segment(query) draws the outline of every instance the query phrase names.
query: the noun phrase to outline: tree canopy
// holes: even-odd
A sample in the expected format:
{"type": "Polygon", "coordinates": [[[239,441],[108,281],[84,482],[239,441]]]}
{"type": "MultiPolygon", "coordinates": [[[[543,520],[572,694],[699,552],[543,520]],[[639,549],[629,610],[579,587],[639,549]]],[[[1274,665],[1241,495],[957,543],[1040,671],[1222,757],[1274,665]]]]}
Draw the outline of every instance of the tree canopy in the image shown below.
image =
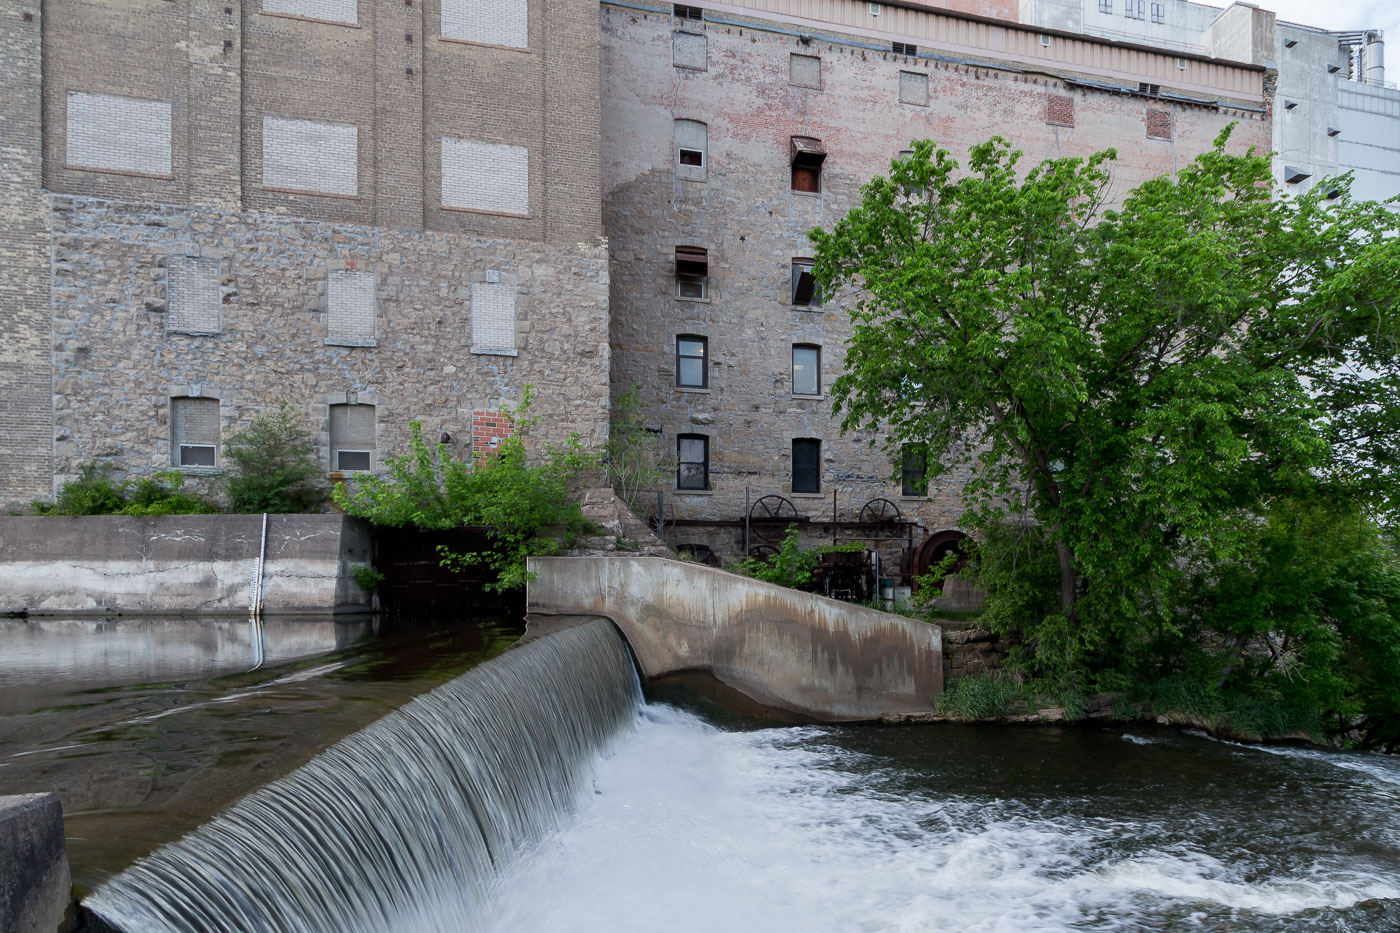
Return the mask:
{"type": "MultiPolygon", "coordinates": [[[[1400,511],[1400,407],[1394,404],[1400,384],[1400,218],[1384,205],[1352,200],[1345,175],[1293,198],[1276,191],[1267,155],[1229,150],[1229,131],[1178,174],[1148,180],[1112,206],[1113,150],[1030,166],[1000,137],[972,148],[966,168],[927,140],[864,187],[861,203],[830,230],[814,230],[817,280],[851,296],[852,338],[833,395],[845,429],[871,431],[894,455],[908,443],[922,446],[932,475],[972,465],[965,524],[982,531],[981,579],[989,590],[988,619],[1024,635],[1037,668],[1064,680],[1154,663],[1161,672],[1203,663],[1220,682],[1241,675],[1245,660],[1296,651],[1300,640],[1330,640],[1329,664],[1341,664],[1348,649],[1333,606],[1318,601],[1336,576],[1288,599],[1313,600],[1312,627],[1290,639],[1269,597],[1221,616],[1222,587],[1267,592],[1284,556],[1269,549],[1283,528],[1375,556],[1374,574],[1394,573],[1394,555],[1377,535],[1336,531],[1372,522],[1393,528],[1400,511]],[[1180,646],[1187,638],[1211,648],[1188,663],[1180,646]]],[[[1400,640],[1400,606],[1371,592],[1381,612],[1400,640]]],[[[1345,576],[1358,562],[1317,561],[1345,576]]],[[[1276,677],[1285,665],[1277,662],[1258,677],[1276,677]]]]}

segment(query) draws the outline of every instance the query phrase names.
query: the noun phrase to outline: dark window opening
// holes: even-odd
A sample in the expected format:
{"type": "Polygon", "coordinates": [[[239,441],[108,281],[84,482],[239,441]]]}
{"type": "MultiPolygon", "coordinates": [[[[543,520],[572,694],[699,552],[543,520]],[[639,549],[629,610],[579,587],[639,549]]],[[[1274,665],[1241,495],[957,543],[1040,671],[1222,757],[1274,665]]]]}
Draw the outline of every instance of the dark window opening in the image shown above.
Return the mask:
{"type": "Polygon", "coordinates": [[[189,445],[181,444],[179,448],[179,466],[212,467],[216,466],[216,447],[207,445],[189,445]]]}
{"type": "Polygon", "coordinates": [[[677,339],[677,385],[681,387],[696,388],[708,388],[707,348],[707,338],[693,335],[679,335],[677,339]]]}
{"type": "Polygon", "coordinates": [[[708,437],[703,435],[683,434],[677,437],[678,466],[677,471],[677,488],[683,490],[709,490],[708,437]]]}
{"type": "Polygon", "coordinates": [[[681,19],[696,20],[703,20],[703,14],[702,8],[686,5],[674,4],[674,16],[681,19]]]}
{"type": "Polygon", "coordinates": [[[914,44],[899,42],[892,42],[892,50],[896,55],[917,56],[918,52],[918,46],[914,44]]]}
{"type": "Polygon", "coordinates": [[[792,493],[820,493],[821,459],[820,453],[821,445],[820,439],[793,439],[792,444],[792,493]]]}
{"type": "Polygon", "coordinates": [[[820,307],[822,303],[822,295],[813,274],[814,261],[806,258],[793,258],[791,268],[791,305],[798,307],[820,307]]]}
{"type": "Polygon", "coordinates": [[[927,452],[922,446],[911,444],[904,446],[902,453],[901,476],[902,496],[926,496],[928,491],[927,474],[927,452]]]}
{"type": "Polygon", "coordinates": [[[821,395],[820,371],[820,359],[821,347],[814,345],[797,344],[792,347],[792,392],[798,395],[821,395]]]}
{"type": "Polygon", "coordinates": [[[371,467],[371,455],[370,451],[344,450],[338,450],[335,470],[343,472],[369,471],[371,467]]]}
{"type": "Polygon", "coordinates": [[[682,165],[703,166],[703,154],[700,150],[681,148],[679,151],[679,160],[682,165]]]}
{"type": "Polygon", "coordinates": [[[820,185],[821,171],[826,155],[820,140],[807,137],[792,137],[790,154],[791,170],[791,187],[793,191],[813,193],[819,193],[821,189],[820,185]]]}
{"type": "Polygon", "coordinates": [[[1140,82],[1139,87],[1139,93],[1151,96],[1160,96],[1160,85],[1146,82],[1140,82]]]}
{"type": "Polygon", "coordinates": [[[708,249],[701,247],[677,246],[675,256],[676,294],[678,298],[703,299],[708,298],[708,249]]]}

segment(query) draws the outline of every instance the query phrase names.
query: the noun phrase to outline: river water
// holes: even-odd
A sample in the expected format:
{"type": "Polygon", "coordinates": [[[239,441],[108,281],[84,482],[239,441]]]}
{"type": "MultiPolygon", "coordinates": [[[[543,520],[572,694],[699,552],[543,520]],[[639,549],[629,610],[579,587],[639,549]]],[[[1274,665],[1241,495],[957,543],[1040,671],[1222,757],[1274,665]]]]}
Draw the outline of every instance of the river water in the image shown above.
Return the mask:
{"type": "MultiPolygon", "coordinates": [[[[643,702],[588,770],[570,809],[490,883],[479,928],[489,933],[919,931],[1183,930],[1400,931],[1400,762],[1393,757],[1308,749],[1244,747],[1167,729],[1023,726],[845,727],[718,725],[690,710],[643,702]]],[[[0,671],[0,794],[53,788],[63,794],[75,880],[87,888],[360,727],[506,648],[519,629],[499,623],[421,628],[386,638],[332,624],[264,632],[263,667],[249,673],[245,622],[201,631],[203,647],[191,648],[190,633],[151,621],[53,624],[47,634],[28,623],[0,624],[0,655],[26,661],[0,671]],[[54,683],[58,671],[79,672],[82,683],[54,683]],[[70,654],[59,668],[51,660],[55,648],[70,654]]],[[[463,907],[426,904],[415,930],[463,930],[463,907]]]]}

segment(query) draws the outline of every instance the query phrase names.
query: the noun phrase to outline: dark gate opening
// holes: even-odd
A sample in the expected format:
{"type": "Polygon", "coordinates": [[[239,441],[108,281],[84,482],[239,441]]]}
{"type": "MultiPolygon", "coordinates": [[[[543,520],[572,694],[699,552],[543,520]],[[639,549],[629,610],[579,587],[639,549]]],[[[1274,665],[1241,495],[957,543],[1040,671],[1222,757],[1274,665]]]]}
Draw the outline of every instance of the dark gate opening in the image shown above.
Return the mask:
{"type": "Polygon", "coordinates": [[[441,546],[458,553],[486,550],[490,544],[485,528],[475,527],[439,531],[373,526],[372,533],[374,548],[374,566],[384,576],[377,589],[380,610],[387,616],[433,616],[458,618],[524,611],[524,590],[501,594],[487,591],[484,586],[495,581],[495,574],[485,565],[474,565],[457,572],[442,565],[441,546]]]}

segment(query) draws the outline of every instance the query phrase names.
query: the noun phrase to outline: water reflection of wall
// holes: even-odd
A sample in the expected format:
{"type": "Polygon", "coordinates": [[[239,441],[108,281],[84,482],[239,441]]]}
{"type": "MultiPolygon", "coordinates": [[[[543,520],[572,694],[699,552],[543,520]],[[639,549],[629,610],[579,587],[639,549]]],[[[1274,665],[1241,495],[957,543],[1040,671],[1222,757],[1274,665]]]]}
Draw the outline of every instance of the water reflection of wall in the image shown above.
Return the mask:
{"type": "Polygon", "coordinates": [[[0,654],[5,660],[0,676],[0,713],[33,707],[37,695],[110,685],[164,681],[251,669],[260,659],[266,664],[313,656],[351,645],[371,632],[370,621],[336,622],[329,620],[264,620],[261,624],[261,646],[254,642],[254,626],[246,620],[124,619],[111,620],[81,619],[0,620],[0,654]]]}

